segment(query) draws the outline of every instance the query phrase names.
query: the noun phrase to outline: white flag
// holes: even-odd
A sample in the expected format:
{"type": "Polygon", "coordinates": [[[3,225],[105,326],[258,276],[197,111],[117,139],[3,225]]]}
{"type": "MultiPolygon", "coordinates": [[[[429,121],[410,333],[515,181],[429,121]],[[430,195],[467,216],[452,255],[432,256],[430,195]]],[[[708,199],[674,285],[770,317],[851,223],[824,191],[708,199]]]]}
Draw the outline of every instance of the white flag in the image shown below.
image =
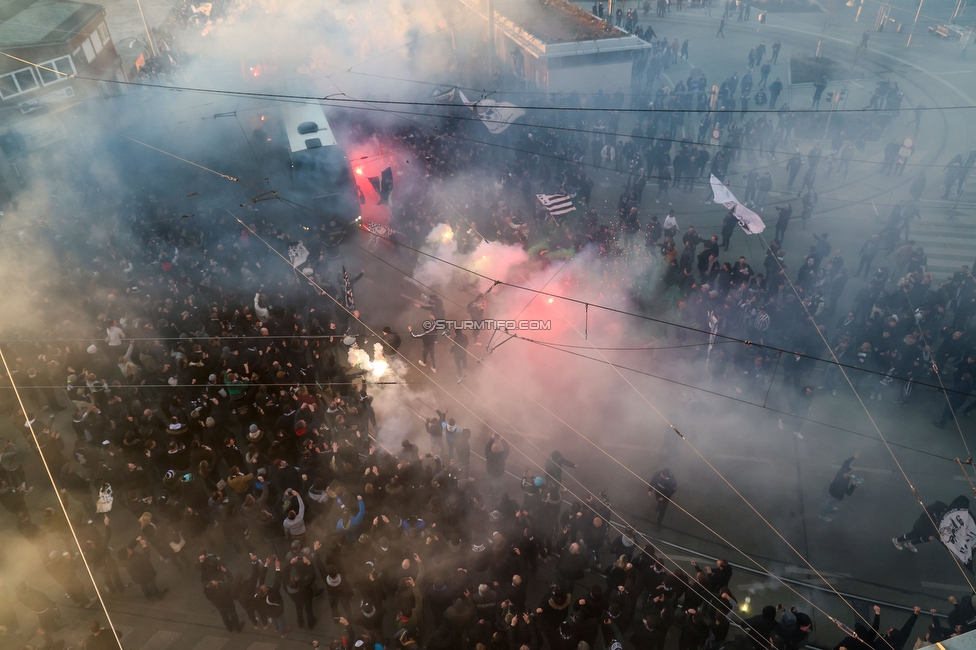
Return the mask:
{"type": "Polygon", "coordinates": [[[459,89],[458,94],[463,104],[474,109],[481,120],[492,134],[498,134],[506,130],[510,124],[525,114],[523,109],[513,104],[506,102],[498,102],[488,99],[483,99],[472,103],[459,89]]]}
{"type": "Polygon", "coordinates": [[[723,205],[732,211],[742,229],[748,234],[759,234],[765,229],[765,225],[761,218],[758,214],[742,205],[725,185],[712,174],[710,180],[714,198],[714,202],[723,205]]]}
{"type": "Polygon", "coordinates": [[[478,116],[492,134],[498,134],[506,130],[510,124],[525,114],[524,109],[507,102],[496,102],[492,100],[486,99],[478,102],[475,107],[477,111],[478,116]]]}
{"type": "Polygon", "coordinates": [[[964,498],[953,501],[953,505],[965,503],[962,507],[956,507],[949,510],[938,523],[939,532],[943,542],[958,560],[966,566],[972,572],[974,568],[973,560],[976,549],[976,524],[968,508],[968,500],[964,498]]]}
{"type": "Polygon", "coordinates": [[[288,243],[288,257],[293,267],[297,267],[303,264],[308,258],[310,253],[301,241],[288,243]]]}

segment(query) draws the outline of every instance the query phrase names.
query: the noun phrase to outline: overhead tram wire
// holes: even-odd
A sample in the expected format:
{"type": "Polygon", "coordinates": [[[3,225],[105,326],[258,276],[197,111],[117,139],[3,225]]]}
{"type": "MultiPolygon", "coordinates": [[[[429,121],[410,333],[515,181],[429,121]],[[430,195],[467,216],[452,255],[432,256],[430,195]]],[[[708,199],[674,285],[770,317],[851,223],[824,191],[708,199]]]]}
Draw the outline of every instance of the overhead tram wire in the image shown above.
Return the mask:
{"type": "MultiPolygon", "coordinates": [[[[872,426],[875,430],[922,510],[931,524],[934,530],[939,530],[939,525],[935,521],[901,463],[898,459],[881,430],[843,366],[839,366],[842,374],[872,426]]],[[[976,586],[967,574],[966,569],[947,545],[943,544],[947,552],[972,590],[976,593],[976,586]]],[[[836,354],[819,327],[815,327],[824,344],[832,357],[837,361],[836,354]]],[[[795,285],[783,268],[781,264],[777,259],[777,263],[795,295],[799,298],[799,293],[795,285]]],[[[800,302],[809,320],[816,325],[816,321],[806,305],[800,302]]],[[[761,234],[758,235],[763,243],[768,246],[761,234]]]]}
{"type": "MultiPolygon", "coordinates": [[[[388,237],[370,233],[365,225],[359,225],[360,229],[372,236],[450,266],[499,285],[573,303],[638,319],[669,326],[704,335],[711,335],[711,331],[613,307],[549,292],[495,279],[425,251],[400,242],[395,242],[388,237]]],[[[779,353],[797,354],[796,350],[790,350],[727,335],[716,332],[715,336],[729,342],[735,342],[779,353]]],[[[230,338],[268,340],[315,339],[328,338],[332,335],[289,335],[270,336],[235,336],[230,338]]],[[[41,339],[29,338],[0,340],[0,342],[49,342],[90,340],[91,337],[72,337],[57,339],[41,339]]],[[[852,369],[858,369],[854,366],[802,353],[799,357],[827,364],[841,366],[852,369]]],[[[949,393],[959,392],[939,385],[923,382],[915,382],[919,386],[943,390],[949,393]]],[[[175,340],[175,337],[134,337],[126,339],[131,341],[150,340],[175,340]]],[[[291,201],[279,195],[275,197],[285,203],[303,207],[317,214],[313,209],[291,201]]],[[[880,376],[890,376],[882,371],[861,371],[880,376]]],[[[896,379],[907,381],[908,378],[897,375],[889,375],[896,379]]],[[[206,335],[197,338],[221,338],[223,337],[206,335]]],[[[386,264],[387,262],[381,258],[373,256],[386,264]]],[[[157,220],[163,222],[172,220],[157,220]]],[[[591,346],[581,346],[587,349],[591,346]]]]}
{"type": "MultiPolygon", "coordinates": [[[[830,620],[837,623],[837,620],[820,607],[777,576],[747,553],[745,552],[687,510],[674,501],[670,501],[673,505],[690,517],[700,525],[714,535],[731,548],[749,560],[766,573],[778,581],[785,587],[809,604],[815,609],[820,612],[830,620]]],[[[279,252],[252,229],[241,219],[228,210],[228,213],[241,225],[291,267],[295,268],[286,257],[279,252]]],[[[435,382],[434,385],[456,402],[463,408],[490,429],[504,439],[507,439],[486,421],[449,392],[442,386],[435,382]]],[[[375,331],[360,318],[356,316],[339,300],[326,293],[335,304],[346,312],[368,331],[375,336],[378,336],[375,331]]],[[[429,379],[432,378],[414,364],[401,355],[402,358],[413,368],[429,379]]],[[[513,447],[528,460],[537,466],[539,466],[538,462],[533,461],[529,456],[519,449],[516,445],[512,444],[513,447]]],[[[308,282],[322,291],[322,288],[310,277],[302,275],[308,282]]],[[[527,437],[511,424],[506,422],[515,431],[531,444],[535,446],[527,437]]],[[[865,618],[845,600],[844,601],[860,618],[865,618]]],[[[546,410],[562,421],[560,418],[547,409],[546,410]]],[[[638,477],[647,486],[651,485],[638,477]]],[[[889,649],[895,650],[888,642],[889,649]]],[[[474,393],[465,387],[468,392],[474,393]]],[[[577,431],[578,435],[584,435],[577,431]]],[[[541,449],[541,453],[546,454],[541,449]]],[[[628,470],[635,475],[632,470],[628,470]]],[[[572,429],[571,425],[566,424],[572,429]]],[[[476,396],[476,399],[481,399],[476,396]]]]}
{"type": "Polygon", "coordinates": [[[18,385],[10,368],[3,350],[0,345],[0,359],[22,413],[24,414],[25,424],[31,435],[53,490],[79,553],[96,595],[108,622],[108,626],[120,650],[125,650],[123,646],[92,570],[66,507],[63,497],[54,477],[34,428],[34,424],[29,415],[18,385]]]}
{"type": "MultiPolygon", "coordinates": [[[[473,142],[487,146],[491,146],[549,158],[573,164],[602,169],[600,166],[593,163],[577,162],[561,156],[551,154],[547,154],[498,144],[475,139],[467,138],[453,134],[443,134],[441,137],[445,136],[473,142]]],[[[124,135],[120,136],[137,143],[193,165],[212,173],[221,175],[221,173],[193,162],[181,158],[175,155],[124,135]]],[[[850,205],[866,205],[866,201],[856,201],[840,199],[833,200],[839,200],[850,205]]],[[[67,77],[75,77],[38,64],[34,64],[43,69],[48,70],[67,77]]],[[[945,165],[914,163],[905,163],[911,165],[941,167],[945,165]]],[[[778,165],[777,160],[760,168],[761,169],[770,168],[778,165]]],[[[374,110],[394,114],[398,112],[381,109],[365,109],[368,110],[374,110]]],[[[226,175],[222,175],[229,180],[238,182],[237,178],[226,175]]],[[[10,57],[23,62],[32,63],[30,62],[8,54],[10,57]]],[[[773,193],[781,194],[785,196],[791,194],[787,192],[778,191],[773,193]]],[[[465,117],[458,118],[463,119],[477,120],[479,118],[465,117]]],[[[744,172],[737,172],[730,175],[744,175],[744,172]]],[[[369,103],[376,103],[369,100],[358,100],[369,103]]],[[[384,157],[396,152],[390,152],[389,154],[385,154],[379,157],[384,157]]],[[[426,114],[412,114],[414,115],[427,116],[426,114]]],[[[539,128],[556,128],[540,126],[539,128]]],[[[862,161],[864,162],[875,163],[872,161],[862,161]]],[[[250,187],[255,186],[245,183],[250,187]]],[[[445,106],[442,104],[436,104],[439,106],[445,106]]],[[[649,178],[657,178],[651,175],[649,178]]],[[[672,138],[671,142],[675,142],[672,138]]]]}

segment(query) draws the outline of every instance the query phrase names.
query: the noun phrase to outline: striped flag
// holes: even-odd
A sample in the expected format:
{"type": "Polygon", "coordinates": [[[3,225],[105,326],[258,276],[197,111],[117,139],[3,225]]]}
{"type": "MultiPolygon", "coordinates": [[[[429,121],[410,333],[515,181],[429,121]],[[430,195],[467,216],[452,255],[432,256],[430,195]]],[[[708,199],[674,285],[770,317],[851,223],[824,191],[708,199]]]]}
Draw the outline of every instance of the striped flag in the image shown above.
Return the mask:
{"type": "Polygon", "coordinates": [[[345,308],[351,311],[355,309],[355,303],[352,283],[344,266],[342,268],[342,273],[344,288],[344,292],[343,301],[345,308]]]}
{"type": "Polygon", "coordinates": [[[559,217],[568,213],[576,210],[571,197],[565,194],[536,194],[538,199],[553,218],[559,217]]]}

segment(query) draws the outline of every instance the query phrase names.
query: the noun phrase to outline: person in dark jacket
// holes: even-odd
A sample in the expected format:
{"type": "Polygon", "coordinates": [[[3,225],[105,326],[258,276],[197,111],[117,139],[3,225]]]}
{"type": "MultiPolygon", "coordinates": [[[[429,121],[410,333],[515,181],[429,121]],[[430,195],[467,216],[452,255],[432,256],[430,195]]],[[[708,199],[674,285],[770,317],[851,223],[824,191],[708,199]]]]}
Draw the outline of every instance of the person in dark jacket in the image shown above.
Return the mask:
{"type": "Polygon", "coordinates": [[[261,563],[257,556],[252,553],[249,555],[251,562],[251,571],[249,575],[242,576],[235,584],[235,597],[244,611],[254,630],[258,630],[261,624],[261,615],[255,602],[254,595],[256,590],[259,572],[262,567],[261,563]]]}
{"type": "Polygon", "coordinates": [[[749,630],[748,638],[755,648],[760,649],[771,647],[771,643],[767,646],[761,645],[761,641],[768,641],[775,635],[781,635],[781,628],[779,624],[776,620],[777,607],[768,605],[763,608],[762,613],[745,620],[744,623],[745,629],[749,630]]]}
{"type": "Polygon", "coordinates": [[[877,637],[877,631],[880,625],[880,616],[881,608],[875,604],[874,609],[874,615],[870,629],[859,622],[855,623],[854,630],[854,635],[849,635],[843,639],[831,650],[841,650],[842,648],[848,650],[873,650],[873,644],[877,637]]]}
{"type": "Polygon", "coordinates": [[[19,582],[14,589],[18,600],[23,606],[37,614],[40,627],[46,631],[55,631],[62,627],[58,621],[59,615],[58,605],[43,592],[32,588],[25,582],[19,582]]]}
{"type": "Polygon", "coordinates": [[[663,522],[668,505],[677,489],[676,480],[672,472],[669,468],[665,468],[654,475],[649,484],[650,488],[648,494],[656,500],[657,504],[657,513],[656,530],[659,531],[663,522]]]}
{"type": "Polygon", "coordinates": [[[284,613],[284,604],[281,592],[282,582],[281,565],[280,560],[273,558],[268,558],[259,574],[258,581],[260,585],[254,595],[254,601],[262,618],[266,621],[265,630],[274,624],[282,639],[286,637],[291,629],[286,623],[284,613]],[[272,559],[274,559],[275,575],[271,588],[264,584],[267,571],[272,559]]]}
{"type": "Polygon", "coordinates": [[[508,443],[496,433],[489,440],[486,445],[484,454],[485,456],[488,481],[488,496],[495,496],[499,493],[502,479],[504,478],[505,470],[505,462],[510,452],[508,443]]]}
{"type": "Polygon", "coordinates": [[[859,455],[859,451],[855,455],[845,460],[841,467],[837,472],[833,480],[828,488],[829,497],[821,511],[820,519],[826,522],[832,521],[828,513],[836,511],[839,503],[847,496],[851,496],[857,486],[861,484],[862,478],[855,476],[851,464],[859,455]]]}
{"type": "Polygon", "coordinates": [[[579,544],[573,543],[568,546],[568,551],[561,556],[556,566],[556,572],[558,577],[559,585],[567,594],[572,594],[577,582],[585,577],[585,571],[588,567],[588,561],[581,551],[579,544]]]}
{"type": "Polygon", "coordinates": [[[234,588],[231,584],[214,579],[209,581],[204,587],[204,593],[206,597],[218,610],[225,626],[229,632],[239,632],[245,624],[239,620],[236,608],[234,588]]]}
{"type": "Polygon", "coordinates": [[[313,603],[314,593],[313,584],[315,580],[315,570],[310,560],[306,555],[292,557],[286,569],[285,590],[295,605],[297,622],[300,628],[304,628],[307,619],[309,629],[313,629],[317,621],[313,611],[313,603]]]}
{"type": "Polygon", "coordinates": [[[92,621],[89,627],[90,633],[83,646],[85,650],[114,650],[119,647],[118,642],[111,629],[103,628],[98,621],[92,621]]]}
{"type": "Polygon", "coordinates": [[[147,541],[140,536],[126,548],[120,549],[117,553],[117,559],[126,569],[133,581],[139,584],[146,598],[150,600],[163,598],[169,589],[160,589],[156,583],[156,571],[152,564],[147,541]]]}
{"type": "Polygon", "coordinates": [[[551,481],[561,485],[562,481],[562,468],[566,466],[574,469],[578,466],[573,462],[567,459],[557,450],[554,450],[546,461],[545,467],[545,471],[551,481]]]}
{"type": "Polygon", "coordinates": [[[900,629],[892,628],[888,628],[885,634],[876,638],[873,643],[874,650],[903,650],[910,636],[915,623],[921,610],[919,606],[915,606],[912,613],[900,629]]]}

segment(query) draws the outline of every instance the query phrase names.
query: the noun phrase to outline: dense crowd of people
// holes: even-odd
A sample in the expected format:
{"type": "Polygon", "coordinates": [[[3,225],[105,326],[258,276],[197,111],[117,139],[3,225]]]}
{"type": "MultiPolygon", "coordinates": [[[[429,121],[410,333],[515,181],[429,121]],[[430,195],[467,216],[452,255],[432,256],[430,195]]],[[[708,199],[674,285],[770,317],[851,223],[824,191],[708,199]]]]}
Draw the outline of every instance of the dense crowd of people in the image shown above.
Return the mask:
{"type": "MultiPolygon", "coordinates": [[[[616,528],[607,495],[571,495],[562,484],[563,468],[574,464],[557,452],[517,482],[505,478],[510,443],[497,435],[481,439],[456,415],[438,411],[391,450],[374,439],[386,413],[375,413],[369,384],[348,358],[351,345],[398,354],[400,337],[357,311],[325,248],[312,245],[311,278],[288,274],[259,237],[283,246],[291,236],[251,206],[245,229],[214,206],[207,218],[181,223],[135,192],[121,202],[125,214],[116,233],[59,242],[58,269],[64,281],[39,308],[50,327],[50,341],[21,332],[21,341],[3,346],[12,365],[3,385],[13,437],[0,448],[0,505],[75,607],[94,608],[72,531],[106,596],[122,596],[134,581],[147,601],[166,598],[166,580],[199,578],[201,591],[231,634],[249,626],[287,638],[293,625],[321,632],[325,615],[341,630],[333,648],[564,650],[631,647],[661,650],[670,632],[680,648],[802,648],[813,627],[810,613],[770,606],[754,617],[740,615],[728,561],[677,569],[638,531],[616,528]],[[71,514],[70,528],[57,507],[38,510],[41,454],[71,514]],[[18,386],[24,408],[11,395],[18,386]]],[[[393,227],[414,247],[443,222],[452,225],[458,252],[470,252],[483,240],[523,246],[542,262],[592,247],[612,274],[623,256],[651,256],[662,261],[660,305],[667,305],[679,338],[722,334],[759,344],[701,352],[713,381],[735,376],[742,391],[759,394],[772,380],[779,355],[800,416],[815,391],[837,392],[844,366],[858,388],[874,399],[910,402],[915,384],[950,383],[938,427],[957,415],[973,391],[976,355],[970,319],[976,311],[976,282],[967,266],[940,284],[926,272],[926,254],[909,239],[925,177],[918,175],[882,230],[863,244],[855,277],[865,276],[848,311],[837,314],[852,270],[826,232],[815,234],[809,253],[793,265],[782,248],[795,209],[805,229],[818,201],[815,186],[824,155],[819,146],[780,162],[776,149],[796,143],[798,118],[786,105],[775,108],[783,85],[768,66],[764,41],[749,52],[748,72],[724,80],[713,97],[704,73],[661,87],[661,74],[688,52],[689,42],[661,38],[636,61],[632,101],[655,110],[622,125],[623,93],[568,97],[549,127],[511,127],[502,150],[470,135],[483,125],[453,116],[444,125],[380,128],[352,112],[337,120],[350,142],[383,140],[410,153],[418,179],[397,181],[393,227]],[[718,235],[702,235],[672,203],[710,201],[709,175],[725,181],[776,228],[761,260],[723,261],[739,224],[728,214],[718,235]],[[590,206],[595,180],[613,175],[624,184],[614,212],[590,206]],[[576,214],[555,220],[535,200],[535,193],[558,191],[578,199],[576,214]],[[464,217],[443,203],[461,181],[470,207],[464,217]],[[768,93],[771,111],[754,113],[748,107],[758,88],[768,93]]],[[[60,598],[22,581],[11,593],[37,619],[43,648],[57,644],[60,598]]],[[[910,640],[918,609],[901,628],[881,632],[879,614],[838,646],[851,650],[901,650],[910,640]]],[[[823,176],[847,174],[855,152],[868,147],[869,127],[850,137],[840,130],[831,142],[823,176]]],[[[935,613],[920,646],[974,628],[974,598],[954,602],[947,628],[935,613]]],[[[678,485],[667,469],[648,482],[659,528],[678,485]]],[[[28,626],[12,602],[0,601],[0,624],[8,636],[28,626]]],[[[83,645],[89,650],[115,647],[112,633],[96,621],[83,645]]],[[[616,22],[651,42],[655,35],[632,10],[616,22]]],[[[960,156],[947,170],[946,194],[969,173],[960,156]]],[[[83,202],[93,214],[116,203],[92,190],[83,202]]],[[[195,27],[204,20],[196,8],[179,19],[195,27]]],[[[887,155],[882,172],[902,171],[887,155]]]]}

